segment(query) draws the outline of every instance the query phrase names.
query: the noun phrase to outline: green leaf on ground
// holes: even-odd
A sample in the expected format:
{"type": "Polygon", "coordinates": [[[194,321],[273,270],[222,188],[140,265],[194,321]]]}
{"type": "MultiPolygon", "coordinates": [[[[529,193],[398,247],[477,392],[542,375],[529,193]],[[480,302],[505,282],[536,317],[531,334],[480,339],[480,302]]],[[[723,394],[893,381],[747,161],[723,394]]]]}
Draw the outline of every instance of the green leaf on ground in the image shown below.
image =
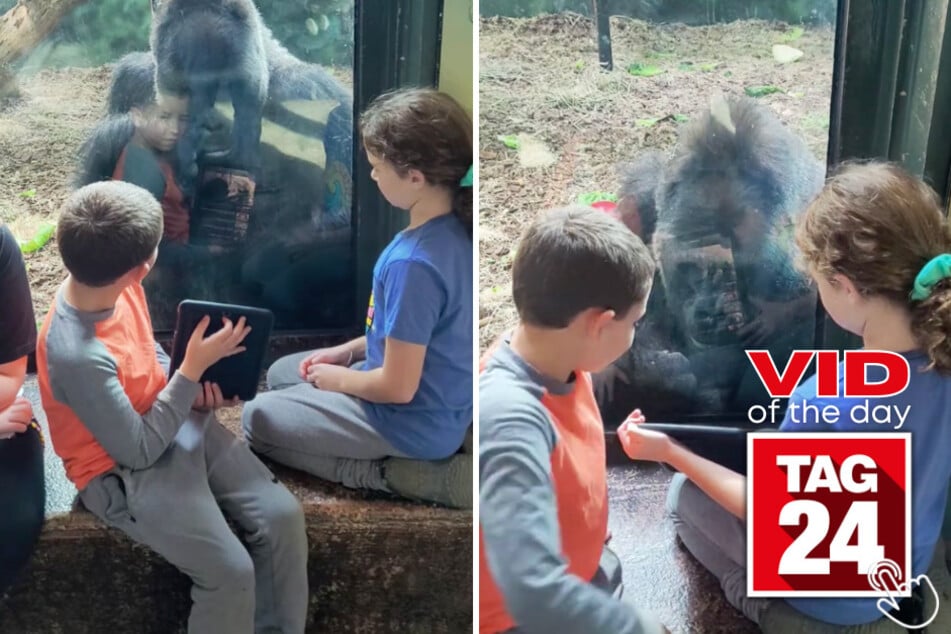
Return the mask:
{"type": "Polygon", "coordinates": [[[497,138],[507,147],[511,149],[519,149],[519,141],[517,135],[501,135],[497,138]]]}
{"type": "Polygon", "coordinates": [[[610,192],[595,191],[584,193],[579,195],[577,201],[579,204],[589,206],[594,203],[602,201],[617,202],[617,196],[610,192]]]}
{"type": "Polygon", "coordinates": [[[19,241],[20,249],[22,253],[31,253],[39,250],[49,242],[55,230],[55,224],[51,223],[44,223],[40,228],[37,233],[32,239],[24,241],[19,241]]]}
{"type": "Polygon", "coordinates": [[[759,86],[745,87],[744,90],[748,96],[756,98],[783,91],[779,88],[771,85],[766,85],[764,86],[759,86]]]}
{"type": "Polygon", "coordinates": [[[628,73],[637,76],[649,77],[664,73],[665,70],[653,65],[637,63],[632,63],[627,68],[628,73]]]}
{"type": "Polygon", "coordinates": [[[681,114],[675,114],[673,119],[677,122],[681,123],[689,121],[689,117],[685,115],[681,114]]]}
{"type": "Polygon", "coordinates": [[[797,26],[788,31],[784,33],[780,36],[780,40],[784,42],[789,42],[797,40],[804,34],[804,28],[797,26]]]}
{"type": "Polygon", "coordinates": [[[651,127],[656,124],[660,119],[656,117],[654,118],[638,119],[634,120],[637,127],[651,127]]]}
{"type": "Polygon", "coordinates": [[[19,195],[21,198],[30,199],[34,198],[37,194],[35,187],[34,189],[30,189],[22,192],[21,191],[19,195]]]}

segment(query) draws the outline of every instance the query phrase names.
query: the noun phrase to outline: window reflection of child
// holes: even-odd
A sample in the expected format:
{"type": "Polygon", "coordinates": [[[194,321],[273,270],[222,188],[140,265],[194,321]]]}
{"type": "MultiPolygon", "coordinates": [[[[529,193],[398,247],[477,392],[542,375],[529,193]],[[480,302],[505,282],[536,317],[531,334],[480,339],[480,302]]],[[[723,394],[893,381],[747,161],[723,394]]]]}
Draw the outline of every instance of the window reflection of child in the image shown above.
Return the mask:
{"type": "MultiPolygon", "coordinates": [[[[156,264],[155,285],[163,289],[163,293],[178,298],[207,295],[200,288],[217,288],[219,283],[207,278],[214,271],[208,266],[228,249],[219,245],[199,245],[190,241],[190,201],[186,200],[174,177],[172,152],[183,132],[187,121],[188,97],[158,94],[155,101],[131,108],[130,115],[133,125],[133,135],[120,154],[113,172],[113,178],[135,184],[149,191],[162,205],[164,220],[164,231],[156,264]],[[168,272],[167,283],[162,283],[162,272],[168,272]],[[201,272],[201,279],[196,279],[196,271],[201,272]]],[[[253,196],[253,182],[240,178],[228,187],[229,196],[248,190],[253,196]]],[[[175,299],[169,298],[171,307],[178,303],[175,299]]]]}

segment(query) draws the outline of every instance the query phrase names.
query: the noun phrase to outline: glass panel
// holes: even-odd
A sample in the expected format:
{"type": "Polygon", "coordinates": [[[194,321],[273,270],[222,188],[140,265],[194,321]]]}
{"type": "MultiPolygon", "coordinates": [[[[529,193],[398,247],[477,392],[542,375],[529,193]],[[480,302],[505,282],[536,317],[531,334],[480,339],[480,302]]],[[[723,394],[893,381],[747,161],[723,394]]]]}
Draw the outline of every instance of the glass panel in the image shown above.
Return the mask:
{"type": "MultiPolygon", "coordinates": [[[[15,79],[22,97],[12,108],[0,112],[0,153],[8,163],[0,200],[0,215],[27,239],[55,218],[59,205],[76,185],[117,177],[147,187],[162,203],[166,221],[156,269],[144,281],[156,331],[172,331],[178,301],[189,298],[254,305],[274,310],[277,330],[351,327],[354,317],[353,249],[351,244],[353,21],[353,0],[226,2],[220,4],[251,7],[247,18],[215,18],[209,31],[209,13],[184,0],[153,0],[157,17],[156,41],[150,42],[151,12],[142,0],[104,0],[83,4],[61,18],[49,36],[16,62],[15,79]],[[241,24],[252,25],[245,31],[263,39],[258,47],[241,35],[241,24]],[[155,58],[161,71],[156,94],[155,58]]],[[[53,244],[29,258],[38,318],[43,316],[64,274],[53,244]]]]}
{"type": "Polygon", "coordinates": [[[480,3],[480,225],[482,349],[516,320],[509,289],[513,251],[523,226],[542,209],[579,202],[616,214],[652,248],[659,266],[651,298],[631,350],[594,380],[606,425],[613,427],[637,407],[653,422],[726,419],[743,423],[750,405],[769,401],[743,350],[768,348],[781,365],[793,349],[814,347],[816,294],[806,275],[796,267],[792,229],[795,218],[821,186],[825,170],[832,82],[836,8],[834,0],[782,3],[729,0],[714,2],[575,2],[552,0],[497,2],[480,3]]]}

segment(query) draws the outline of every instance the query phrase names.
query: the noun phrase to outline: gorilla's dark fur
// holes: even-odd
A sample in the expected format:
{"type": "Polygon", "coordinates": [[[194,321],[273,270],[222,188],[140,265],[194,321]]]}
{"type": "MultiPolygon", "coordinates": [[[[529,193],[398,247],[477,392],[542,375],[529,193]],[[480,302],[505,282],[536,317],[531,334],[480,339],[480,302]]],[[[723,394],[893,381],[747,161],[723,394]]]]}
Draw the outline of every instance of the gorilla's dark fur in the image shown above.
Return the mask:
{"type": "Polygon", "coordinates": [[[605,422],[619,423],[636,406],[655,420],[723,411],[740,412],[761,397],[761,388],[749,374],[743,348],[767,347],[778,357],[797,345],[809,345],[816,297],[805,275],[795,268],[791,232],[793,221],[823,185],[824,168],[801,139],[785,128],[768,109],[747,98],[716,98],[709,109],[685,127],[669,161],[654,150],[641,155],[620,169],[619,211],[624,223],[651,246],[659,267],[645,318],[639,324],[634,346],[617,363],[595,379],[605,422]]]}
{"type": "Polygon", "coordinates": [[[291,99],[331,99],[346,105],[352,103],[352,95],[321,67],[299,61],[276,41],[251,0],[152,0],[153,22],[150,40],[151,53],[132,53],[121,59],[114,70],[108,103],[110,115],[127,112],[132,103],[151,90],[189,96],[189,124],[177,149],[181,185],[188,192],[197,173],[196,161],[199,154],[203,129],[210,125],[214,105],[219,96],[228,95],[234,108],[231,148],[225,163],[251,171],[258,167],[261,120],[266,108],[278,110],[280,101],[291,99]]]}

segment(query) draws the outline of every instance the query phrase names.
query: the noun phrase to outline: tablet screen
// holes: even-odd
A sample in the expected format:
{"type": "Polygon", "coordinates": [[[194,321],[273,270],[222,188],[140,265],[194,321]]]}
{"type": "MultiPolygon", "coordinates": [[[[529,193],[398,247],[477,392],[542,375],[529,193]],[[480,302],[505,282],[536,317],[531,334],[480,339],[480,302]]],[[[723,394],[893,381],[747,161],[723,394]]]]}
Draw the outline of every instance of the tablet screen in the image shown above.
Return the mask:
{"type": "Polygon", "coordinates": [[[205,334],[206,338],[222,328],[224,316],[236,323],[243,315],[251,329],[242,344],[246,349],[242,352],[220,360],[207,369],[200,379],[202,383],[208,381],[218,384],[225,399],[237,397],[243,401],[251,401],[257,393],[260,377],[274,318],[269,310],[257,307],[190,300],[184,300],[179,304],[172,349],[169,377],[181,366],[189,339],[200,320],[206,315],[210,316],[210,322],[205,334]]]}

